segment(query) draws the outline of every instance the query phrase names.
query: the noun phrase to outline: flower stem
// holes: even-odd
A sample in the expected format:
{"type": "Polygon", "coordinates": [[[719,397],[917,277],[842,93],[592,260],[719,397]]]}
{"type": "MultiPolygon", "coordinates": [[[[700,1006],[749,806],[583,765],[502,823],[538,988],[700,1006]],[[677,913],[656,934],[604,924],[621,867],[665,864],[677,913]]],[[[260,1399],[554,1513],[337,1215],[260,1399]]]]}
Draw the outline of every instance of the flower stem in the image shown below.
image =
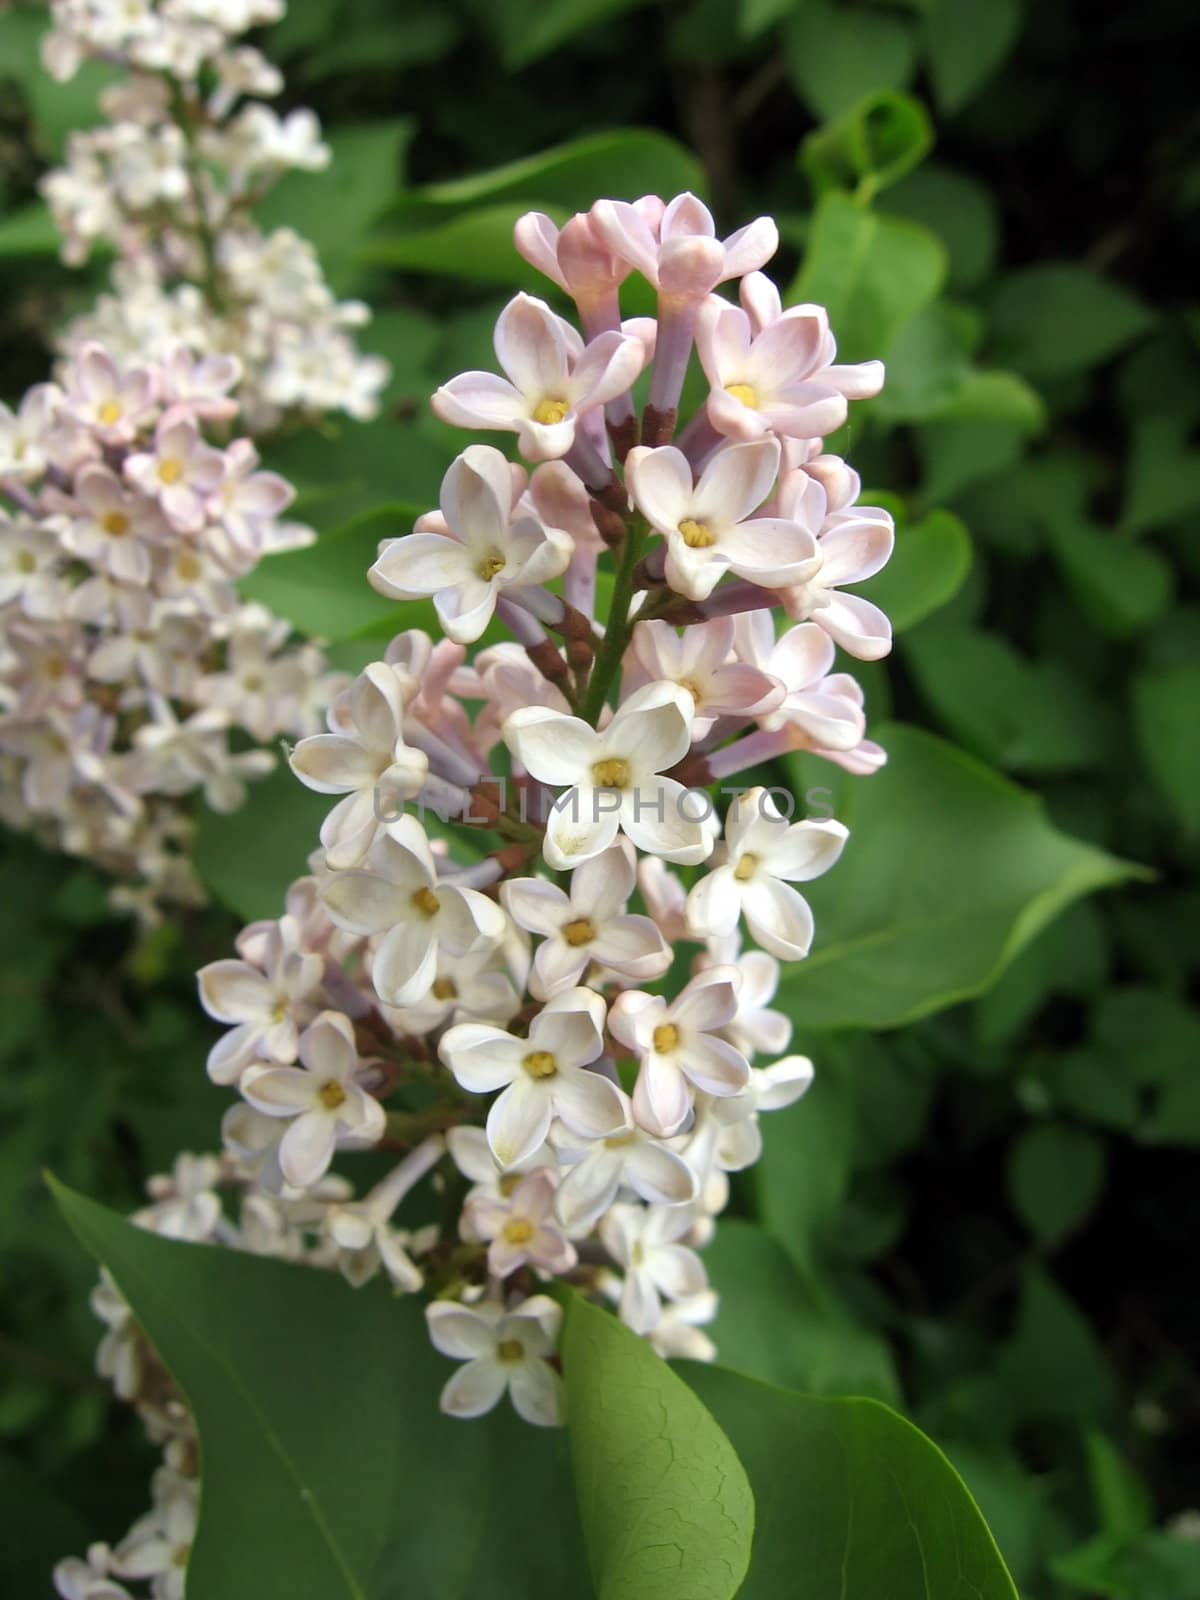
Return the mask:
{"type": "Polygon", "coordinates": [[[630,633],[629,610],[634,590],[634,573],[641,555],[647,526],[642,518],[636,518],[628,526],[621,550],[605,635],[598,651],[581,714],[584,720],[594,727],[604,706],[627,645],[630,633]]]}

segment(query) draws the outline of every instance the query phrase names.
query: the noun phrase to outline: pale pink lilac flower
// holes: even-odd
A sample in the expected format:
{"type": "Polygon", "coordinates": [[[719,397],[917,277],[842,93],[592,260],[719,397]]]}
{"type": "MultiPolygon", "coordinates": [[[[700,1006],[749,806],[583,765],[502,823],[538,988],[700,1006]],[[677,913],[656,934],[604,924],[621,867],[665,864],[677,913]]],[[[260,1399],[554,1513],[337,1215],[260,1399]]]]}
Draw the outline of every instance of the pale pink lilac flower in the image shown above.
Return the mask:
{"type": "Polygon", "coordinates": [[[419,518],[414,534],[385,542],[368,577],[375,588],[394,599],[409,600],[432,596],[443,630],[458,644],[477,640],[492,619],[498,598],[505,593],[518,600],[523,590],[543,585],[565,571],[573,546],[565,531],[543,525],[520,500],[525,486],[499,451],[489,446],[472,446],[463,452],[448,469],[442,484],[441,511],[419,518]]]}
{"type": "Polygon", "coordinates": [[[209,501],[219,488],[225,473],[225,461],[221,452],[204,443],[195,420],[188,414],[177,409],[164,414],[156,427],[153,451],[132,454],[125,461],[125,472],[130,481],[147,496],[157,499],[172,526],[185,533],[199,531],[207,518],[209,501]]]}
{"type": "Polygon", "coordinates": [[[577,334],[542,301],[521,293],[502,312],[495,329],[495,352],[507,378],[480,371],[465,372],[437,390],[432,401],[434,413],[447,422],[465,428],[515,431],[521,453],[530,461],[544,461],[565,456],[574,444],[579,419],[630,388],[643,366],[646,351],[640,340],[614,330],[600,334],[585,347],[577,334]]]}
{"type": "Polygon", "coordinates": [[[764,587],[777,588],[801,582],[819,569],[820,559],[813,533],[800,523],[778,516],[754,516],[769,494],[779,469],[779,444],[773,437],[725,446],[712,455],[695,483],[691,466],[683,452],[674,446],[632,449],[625,468],[635,505],[666,540],[666,578],[670,588],[692,600],[705,600],[723,576],[730,572],[764,587]]]}
{"type": "Polygon", "coordinates": [[[495,1278],[505,1279],[525,1264],[555,1277],[569,1271],[577,1264],[577,1252],[554,1220],[554,1208],[557,1180],[551,1168],[543,1166],[523,1178],[504,1196],[478,1196],[466,1204],[462,1218],[463,1237],[488,1244],[488,1270],[495,1278]]]}

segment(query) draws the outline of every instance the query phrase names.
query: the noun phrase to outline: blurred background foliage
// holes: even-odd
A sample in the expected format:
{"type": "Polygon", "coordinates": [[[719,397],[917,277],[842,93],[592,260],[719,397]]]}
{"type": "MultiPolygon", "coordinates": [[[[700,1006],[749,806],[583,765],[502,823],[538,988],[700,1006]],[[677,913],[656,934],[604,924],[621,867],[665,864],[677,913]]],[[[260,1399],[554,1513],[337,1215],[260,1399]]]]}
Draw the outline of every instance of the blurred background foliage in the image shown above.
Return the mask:
{"type": "MultiPolygon", "coordinates": [[[[896,654],[861,673],[893,762],[878,779],[836,781],[802,761],[777,781],[830,787],[857,837],[841,869],[817,889],[818,947],[786,985],[785,1004],[820,1073],[804,1104],[771,1120],[764,1163],[740,1189],[708,1258],[727,1296],[717,1335],[728,1363],[799,1388],[891,1398],[944,1447],[972,1486],[1026,1599],[1186,1600],[1200,1594],[1200,1324],[1193,1220],[1200,1100],[1195,865],[1199,832],[1200,309],[1195,290],[1200,173],[1193,8],[1166,0],[1110,9],[1074,0],[413,0],[302,0],[263,40],[287,74],[286,102],[316,106],[335,147],[335,175],[289,178],[269,212],[315,239],[336,289],[378,309],[370,339],[395,365],[384,417],[278,441],[270,462],[297,481],[318,545],[269,563],[246,586],[355,667],[372,658],[399,618],[362,580],[377,540],[431,502],[458,440],[427,414],[425,396],[449,372],[490,363],[490,324],[515,285],[548,292],[511,249],[512,220],[531,206],[561,218],[601,194],[703,192],[725,232],[764,210],[780,219],[784,297],[826,303],[846,359],[887,358],[888,388],[834,441],[898,516],[898,556],[872,592],[898,619],[896,654]]],[[[24,841],[4,840],[0,1051],[1,1493],[19,1537],[0,1552],[8,1588],[43,1593],[52,1559],[123,1527],[143,1508],[149,1456],[92,1375],[91,1269],[49,1211],[39,1167],[123,1211],[180,1147],[211,1147],[222,1102],[201,1070],[212,1031],[193,1000],[193,969],[227,951],[240,919],[273,913],[313,841],[322,804],[282,775],[202,835],[214,908],[142,935],[110,919],[96,878],[24,841]]],[[[0,16],[0,387],[9,401],[44,374],[53,330],[104,278],[63,269],[34,185],[72,127],[91,123],[100,70],[58,87],[37,70],[40,9],[21,6],[0,16]]]]}

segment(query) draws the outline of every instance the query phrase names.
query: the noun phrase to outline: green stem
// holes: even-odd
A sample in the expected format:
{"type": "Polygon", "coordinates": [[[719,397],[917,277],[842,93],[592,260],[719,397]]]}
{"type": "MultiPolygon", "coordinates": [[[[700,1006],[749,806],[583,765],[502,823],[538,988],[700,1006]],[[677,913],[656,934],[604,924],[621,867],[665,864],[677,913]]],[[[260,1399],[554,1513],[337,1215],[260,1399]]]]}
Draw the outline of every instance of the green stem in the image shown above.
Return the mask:
{"type": "Polygon", "coordinates": [[[642,552],[647,524],[639,518],[628,527],[622,547],[604,639],[597,654],[581,716],[594,728],[597,724],[600,712],[605,704],[628,643],[630,633],[629,610],[634,590],[634,573],[642,552]]]}

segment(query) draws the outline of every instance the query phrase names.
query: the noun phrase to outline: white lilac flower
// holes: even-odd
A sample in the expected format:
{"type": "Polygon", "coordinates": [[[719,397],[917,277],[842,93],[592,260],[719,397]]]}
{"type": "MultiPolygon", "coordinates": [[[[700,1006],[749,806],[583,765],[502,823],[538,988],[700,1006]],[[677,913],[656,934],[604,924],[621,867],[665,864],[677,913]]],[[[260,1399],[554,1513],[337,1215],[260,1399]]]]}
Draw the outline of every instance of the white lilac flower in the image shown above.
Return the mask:
{"type": "Polygon", "coordinates": [[[541,878],[512,879],[501,885],[502,904],[518,926],[542,937],[534,958],[529,991],[540,1000],[580,983],[588,966],[594,962],[632,981],[654,981],[669,969],[673,954],[654,922],[647,916],[626,913],[626,905],[634,890],[636,879],[632,852],[619,843],[573,870],[569,893],[541,878]]]}
{"type": "Polygon", "coordinates": [[[60,1600],[132,1600],[129,1591],[110,1577],[111,1552],[105,1544],[97,1543],[89,1547],[85,1561],[71,1557],[57,1563],[53,1570],[53,1581],[60,1600]]]}
{"type": "Polygon", "coordinates": [[[184,1153],[177,1157],[171,1173],[151,1177],[146,1188],[153,1205],[134,1215],[132,1220],[163,1237],[193,1241],[204,1241],[211,1237],[221,1215],[221,1204],[217,1188],[222,1172],[220,1159],[210,1156],[196,1156],[184,1153]]]}
{"type": "Polygon", "coordinates": [[[339,1138],[360,1145],[376,1143],[384,1131],[385,1115],[380,1103],[366,1092],[359,1081],[360,1068],[352,1023],[340,1013],[324,1012],[309,1026],[299,1040],[300,1066],[250,1066],[240,1079],[239,1090],[253,1107],[269,1116],[292,1119],[279,1147],[279,1163],[285,1179],[294,1187],[304,1189],[316,1184],[327,1170],[339,1138]]]}
{"type": "Polygon", "coordinates": [[[640,991],[626,990],[615,999],[609,1014],[609,1031],[639,1059],[639,1071],[632,1099],[634,1114],[639,1125],[658,1136],[670,1137],[681,1129],[691,1111],[694,1089],[719,1097],[738,1094],[749,1081],[749,1066],[744,1056],[720,1035],[736,1015],[740,975],[736,968],[716,966],[699,973],[672,1001],[640,991]]]}
{"type": "Polygon", "coordinates": [[[541,300],[520,293],[502,312],[495,329],[495,352],[507,378],[476,370],[459,375],[437,390],[431,402],[436,415],[444,421],[465,428],[516,431],[520,451],[527,460],[544,461],[564,456],[572,447],[581,418],[629,389],[645,363],[645,347],[639,339],[614,330],[602,333],[585,346],[579,336],[541,300]]]}
{"type": "Polygon", "coordinates": [[[716,828],[709,804],[663,773],[686,755],[691,743],[691,697],[672,683],[649,684],[627,699],[601,732],[580,719],[535,706],[515,710],[504,723],[503,736],[516,758],[536,779],[567,792],[559,796],[548,820],[544,844],[545,859],[554,868],[569,869],[609,848],[621,830],[636,847],[671,861],[695,865],[711,853],[716,828]]]}
{"type": "Polygon", "coordinates": [[[155,1505],[149,1514],[138,1520],[110,1555],[112,1571],[120,1577],[137,1580],[151,1579],[151,1593],[155,1600],[183,1600],[187,1562],[198,1519],[198,1484],[163,1470],[156,1481],[155,1505]]]}
{"type": "Polygon", "coordinates": [[[562,1379],[548,1361],[555,1353],[562,1322],[562,1308],[548,1297],[538,1295],[508,1310],[488,1301],[472,1308],[438,1300],[425,1309],[431,1341],[440,1353],[465,1363],[444,1386],[439,1403],[444,1413],[461,1418],[477,1417],[493,1409],[507,1391],[518,1414],[526,1421],[539,1426],[557,1426],[563,1419],[562,1379]]]}
{"type": "Polygon", "coordinates": [[[807,955],[813,936],[813,917],[807,902],[790,884],[816,879],[836,863],[848,837],[848,830],[836,820],[805,820],[791,824],[783,817],[769,791],[756,787],[736,797],[729,810],[725,827],[725,861],[694,885],[688,900],[688,919],[694,933],[705,938],[731,934],[742,915],[751,934],[764,949],[781,959],[798,960],[807,955]]]}
{"type": "Polygon", "coordinates": [[[416,1293],[423,1285],[424,1277],[409,1253],[413,1245],[413,1235],[392,1225],[393,1214],[410,1191],[440,1161],[446,1146],[441,1136],[434,1136],[418,1146],[360,1200],[334,1203],[325,1211],[325,1226],[338,1248],[338,1268],[349,1281],[357,1286],[369,1281],[382,1266],[394,1287],[404,1293],[416,1293]]]}
{"type": "Polygon", "coordinates": [[[670,1300],[686,1300],[708,1289],[705,1267],[694,1250],[679,1242],[691,1227],[692,1217],[688,1207],[613,1205],[600,1223],[600,1236],[605,1248],[625,1273],[619,1305],[619,1316],[636,1333],[647,1334],[654,1330],[662,1315],[664,1297],[670,1300]]]}
{"type": "Polygon", "coordinates": [[[526,1264],[551,1275],[563,1274],[575,1266],[578,1254],[557,1225],[553,1214],[557,1180],[551,1167],[540,1167],[517,1182],[504,1196],[479,1195],[465,1204],[460,1225],[466,1239],[488,1243],[488,1273],[502,1280],[526,1264]]]}
{"type": "MultiPolygon", "coordinates": [[[[750,1082],[742,1093],[730,1099],[710,1101],[705,1126],[695,1137],[699,1140],[711,1135],[711,1159],[724,1171],[741,1171],[759,1160],[762,1149],[762,1139],[758,1124],[759,1113],[784,1109],[799,1100],[811,1086],[815,1072],[811,1059],[803,1056],[790,1056],[762,1069],[752,1069],[750,1082]]],[[[697,1165],[705,1166],[703,1156],[698,1156],[697,1165]]],[[[690,1144],[687,1154],[692,1160],[693,1152],[690,1144]]]]}
{"type": "Polygon", "coordinates": [[[626,465],[629,486],[637,507],[666,539],[665,573],[669,587],[692,600],[706,600],[722,577],[731,572],[762,587],[777,588],[801,583],[819,569],[820,558],[814,533],[801,523],[778,515],[754,515],[767,498],[778,472],[780,451],[777,439],[767,437],[725,446],[711,456],[696,482],[688,458],[674,445],[653,449],[639,447],[629,452],[626,465]]]}
{"type": "Polygon", "coordinates": [[[573,549],[569,534],[544,525],[521,498],[525,484],[498,450],[488,446],[471,446],[456,459],[442,479],[441,510],[418,519],[414,534],[385,542],[368,576],[375,589],[399,601],[432,597],[441,624],[449,639],[466,644],[478,639],[492,619],[498,597],[511,591],[518,600],[522,590],[540,587],[565,571],[573,549]]]}
{"type": "Polygon", "coordinates": [[[322,899],[335,925],[353,934],[383,936],[372,957],[372,974],[377,994],[386,1004],[399,1007],[416,1004],[427,995],[435,979],[440,949],[458,957],[498,944],[505,930],[505,915],[496,904],[478,891],[438,882],[437,867],[424,830],[413,816],[404,816],[388,824],[369,849],[363,868],[333,873],[322,888],[322,899]]]}
{"type": "Polygon", "coordinates": [[[427,776],[430,762],[424,752],[410,748],[404,741],[405,693],[402,681],[393,669],[380,661],[365,668],[342,701],[332,708],[327,718],[330,732],[300,740],[289,757],[292,769],[306,786],[320,793],[345,795],[323,821],[320,834],[328,866],[336,870],[358,865],[377,836],[386,817],[394,816],[397,805],[416,796],[427,776]]]}
{"type": "Polygon", "coordinates": [[[685,1205],[696,1199],[698,1190],[696,1174],[686,1161],[658,1138],[635,1125],[619,1133],[581,1146],[564,1131],[553,1137],[559,1160],[568,1167],[558,1186],[555,1206],[561,1223],[572,1235],[584,1234],[608,1210],[624,1187],[649,1203],[668,1206],[685,1205]]]}
{"type": "Polygon", "coordinates": [[[555,1116],[575,1135],[586,1140],[611,1137],[628,1127],[628,1114],[621,1093],[605,1075],[590,1068],[603,1054],[604,1002],[594,991],[577,987],[554,996],[531,1022],[527,1039],[485,1024],[463,1023],[448,1030],[439,1043],[439,1055],[462,1088],[473,1094],[501,1092],[487,1114],[487,1137],[496,1160],[506,1169],[526,1159],[543,1143],[555,1116]]]}
{"type": "Polygon", "coordinates": [[[272,927],[259,953],[259,966],[243,960],[225,959],[209,963],[198,972],[200,1004],[213,1019],[234,1025],[210,1050],[206,1068],[212,1081],[222,1084],[235,1084],[247,1066],[259,1058],[287,1066],[296,1060],[300,1029],[312,1018],[324,967],[321,956],[297,948],[295,920],[286,917],[272,927]]]}

